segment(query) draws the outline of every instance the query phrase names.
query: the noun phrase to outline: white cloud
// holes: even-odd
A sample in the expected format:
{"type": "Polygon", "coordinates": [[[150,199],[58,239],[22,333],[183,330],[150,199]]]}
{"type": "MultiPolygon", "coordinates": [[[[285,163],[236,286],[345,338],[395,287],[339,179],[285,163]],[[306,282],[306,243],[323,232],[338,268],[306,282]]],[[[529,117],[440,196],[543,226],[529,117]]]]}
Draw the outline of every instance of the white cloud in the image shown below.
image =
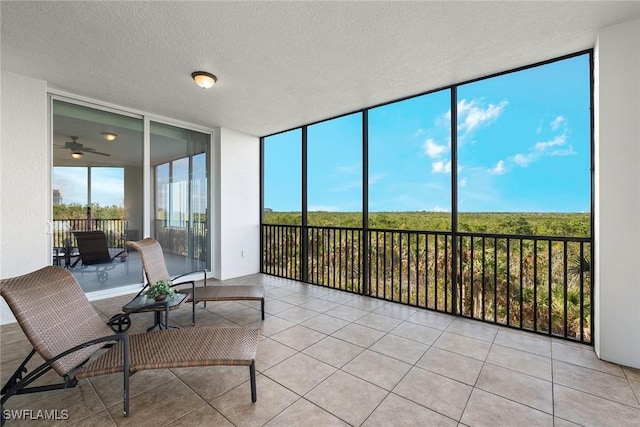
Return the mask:
{"type": "Polygon", "coordinates": [[[451,162],[449,161],[441,160],[432,163],[432,173],[450,173],[451,171],[451,162]]]}
{"type": "Polygon", "coordinates": [[[315,212],[333,212],[340,211],[340,208],[336,206],[322,205],[316,205],[308,207],[308,211],[315,212]]]}
{"type": "Polygon", "coordinates": [[[526,155],[522,154],[518,153],[520,154],[516,154],[513,158],[513,161],[518,165],[522,167],[527,167],[530,162],[534,160],[534,156],[531,153],[526,155]]]}
{"type": "Polygon", "coordinates": [[[344,174],[349,174],[358,173],[362,171],[361,165],[359,164],[356,164],[352,165],[347,165],[337,166],[335,170],[336,170],[337,173],[344,174]]]}
{"type": "Polygon", "coordinates": [[[570,145],[565,149],[556,150],[550,153],[551,156],[565,156],[578,154],[572,149],[574,148],[570,145]]]}
{"type": "Polygon", "coordinates": [[[448,212],[450,211],[446,208],[441,207],[437,205],[430,210],[430,211],[435,212],[448,212]]]}
{"type": "Polygon", "coordinates": [[[466,178],[462,178],[458,183],[459,186],[461,187],[465,187],[467,184],[467,180],[466,178]]]}
{"type": "Polygon", "coordinates": [[[377,173],[379,174],[370,175],[368,178],[368,184],[371,185],[372,185],[380,181],[385,177],[386,177],[386,174],[382,173],[377,173]]]}
{"type": "Polygon", "coordinates": [[[534,147],[536,151],[544,152],[545,151],[549,148],[551,147],[558,146],[565,144],[566,140],[566,133],[561,134],[563,135],[559,135],[555,137],[550,141],[541,142],[537,142],[534,147]]]}
{"type": "Polygon", "coordinates": [[[482,125],[487,124],[495,120],[501,115],[508,103],[506,100],[502,101],[498,104],[490,104],[486,106],[482,104],[477,100],[468,101],[465,99],[459,101],[457,108],[458,114],[458,130],[467,134],[474,131],[477,128],[482,125]]]}
{"type": "Polygon", "coordinates": [[[489,173],[495,175],[500,175],[506,173],[505,162],[502,160],[498,161],[498,162],[495,167],[489,170],[489,173]]]}
{"type": "Polygon", "coordinates": [[[557,116],[554,120],[550,122],[550,125],[553,130],[558,130],[562,124],[563,123],[564,123],[566,119],[562,116],[557,116]]]}
{"type": "Polygon", "coordinates": [[[446,152],[447,148],[446,146],[435,143],[433,139],[429,138],[424,142],[423,148],[426,154],[431,158],[439,158],[442,154],[446,152]]]}
{"type": "Polygon", "coordinates": [[[419,128],[415,133],[413,136],[414,138],[425,134],[425,131],[421,128],[419,128]]]}

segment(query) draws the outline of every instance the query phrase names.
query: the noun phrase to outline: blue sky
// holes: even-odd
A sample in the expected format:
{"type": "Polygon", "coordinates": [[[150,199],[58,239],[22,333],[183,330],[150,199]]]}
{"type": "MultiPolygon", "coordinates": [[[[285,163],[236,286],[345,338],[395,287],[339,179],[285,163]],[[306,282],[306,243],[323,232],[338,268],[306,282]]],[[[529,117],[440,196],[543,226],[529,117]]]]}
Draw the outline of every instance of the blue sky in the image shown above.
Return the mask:
{"type": "MultiPolygon", "coordinates": [[[[460,212],[589,212],[590,205],[590,83],[588,54],[460,86],[457,93],[458,183],[458,204],[460,212]]],[[[451,211],[451,178],[450,93],[448,89],[369,110],[369,211],[451,211]]],[[[357,113],[317,124],[308,127],[308,210],[362,211],[362,188],[361,115],[357,113]]],[[[265,139],[265,207],[278,211],[299,211],[301,204],[301,131],[297,129],[265,139]]]]}
{"type": "MultiPolygon", "coordinates": [[[[91,170],[92,179],[91,198],[92,203],[98,203],[102,206],[123,206],[124,202],[124,168],[93,167],[91,170]]],[[[87,177],[88,173],[86,167],[53,167],[53,188],[61,190],[62,200],[63,204],[78,204],[86,206],[88,202],[88,190],[87,177]]]]}

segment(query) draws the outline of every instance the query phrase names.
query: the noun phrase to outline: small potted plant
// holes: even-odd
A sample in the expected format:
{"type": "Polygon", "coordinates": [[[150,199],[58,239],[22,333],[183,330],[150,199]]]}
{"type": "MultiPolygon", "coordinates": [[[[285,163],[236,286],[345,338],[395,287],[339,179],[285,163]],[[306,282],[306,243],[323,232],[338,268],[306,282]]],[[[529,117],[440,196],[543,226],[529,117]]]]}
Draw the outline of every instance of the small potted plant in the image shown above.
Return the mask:
{"type": "Polygon", "coordinates": [[[156,301],[161,301],[174,294],[174,290],[171,287],[172,283],[167,280],[158,281],[146,291],[146,295],[150,298],[152,298],[156,301]]]}

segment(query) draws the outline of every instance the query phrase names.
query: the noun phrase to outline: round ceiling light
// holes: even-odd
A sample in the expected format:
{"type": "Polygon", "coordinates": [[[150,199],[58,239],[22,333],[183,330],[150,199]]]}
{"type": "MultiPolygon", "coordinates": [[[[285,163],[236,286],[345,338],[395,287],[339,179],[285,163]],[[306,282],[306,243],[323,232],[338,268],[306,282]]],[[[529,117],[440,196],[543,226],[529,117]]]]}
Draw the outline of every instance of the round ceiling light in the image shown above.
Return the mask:
{"type": "Polygon", "coordinates": [[[117,138],[117,134],[109,132],[102,132],[101,134],[105,140],[109,141],[113,141],[117,138]]]}
{"type": "Polygon", "coordinates": [[[72,151],[71,153],[71,157],[75,159],[81,159],[83,157],[83,153],[80,151],[72,151]]]}
{"type": "Polygon", "coordinates": [[[215,75],[202,71],[195,71],[191,75],[197,85],[202,88],[205,89],[211,88],[217,81],[217,77],[215,75]]]}

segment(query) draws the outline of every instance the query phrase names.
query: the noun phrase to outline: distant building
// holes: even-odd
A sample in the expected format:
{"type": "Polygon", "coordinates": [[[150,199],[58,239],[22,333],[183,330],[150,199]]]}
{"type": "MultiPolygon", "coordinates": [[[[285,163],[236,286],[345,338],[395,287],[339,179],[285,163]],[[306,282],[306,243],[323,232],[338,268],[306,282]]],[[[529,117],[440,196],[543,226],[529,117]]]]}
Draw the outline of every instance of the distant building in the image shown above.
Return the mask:
{"type": "Polygon", "coordinates": [[[58,189],[53,189],[53,205],[57,205],[62,204],[62,198],[61,191],[58,189]]]}

